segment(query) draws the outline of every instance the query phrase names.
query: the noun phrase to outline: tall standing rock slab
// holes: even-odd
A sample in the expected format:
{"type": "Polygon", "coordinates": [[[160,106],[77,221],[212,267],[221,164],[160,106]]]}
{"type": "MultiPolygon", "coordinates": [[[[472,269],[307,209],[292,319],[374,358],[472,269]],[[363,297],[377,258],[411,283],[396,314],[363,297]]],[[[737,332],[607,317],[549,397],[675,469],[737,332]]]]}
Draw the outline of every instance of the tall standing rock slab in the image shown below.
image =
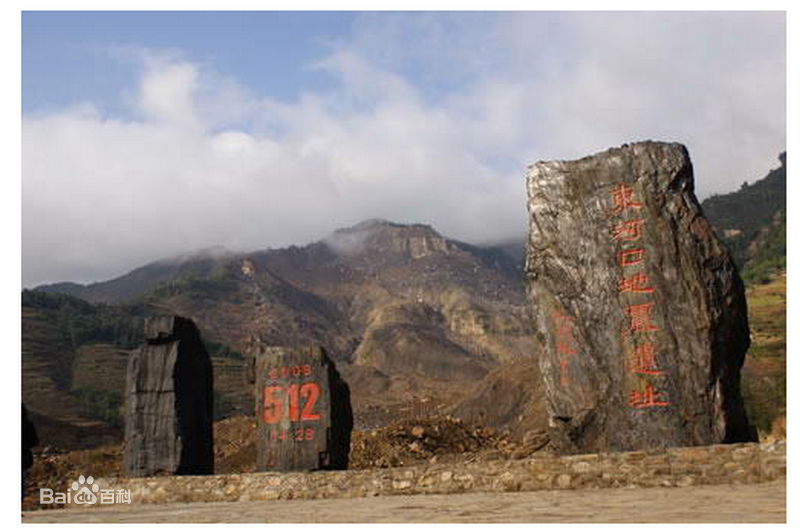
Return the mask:
{"type": "Polygon", "coordinates": [[[256,340],[251,346],[248,353],[247,377],[254,386],[257,427],[257,470],[299,471],[325,469],[347,469],[353,421],[349,388],[322,347],[318,345],[295,347],[268,346],[256,340]]]}
{"type": "Polygon", "coordinates": [[[146,344],[133,354],[129,361],[126,384],[125,447],[122,470],[129,476],[213,474],[213,384],[211,360],[201,340],[199,331],[192,320],[176,316],[148,318],[145,323],[146,344]]]}
{"type": "Polygon", "coordinates": [[[545,384],[551,428],[563,434],[564,451],[586,452],[711,444],[754,440],[754,433],[748,423],[739,389],[740,371],[750,341],[743,284],[727,250],[714,235],[694,195],[692,166],[685,146],[671,143],[644,142],[628,145],[574,161],[539,162],[529,167],[527,178],[529,233],[526,273],[528,295],[541,348],[540,367],[545,384]]]}

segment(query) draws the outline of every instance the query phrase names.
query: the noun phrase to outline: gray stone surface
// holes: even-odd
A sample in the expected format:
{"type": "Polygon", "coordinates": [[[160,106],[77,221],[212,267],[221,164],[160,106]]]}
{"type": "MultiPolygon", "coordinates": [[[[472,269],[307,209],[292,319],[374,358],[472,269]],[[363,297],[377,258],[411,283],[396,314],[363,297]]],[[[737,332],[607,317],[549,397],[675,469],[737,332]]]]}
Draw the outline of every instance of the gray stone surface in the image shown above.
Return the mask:
{"type": "MultiPolygon", "coordinates": [[[[529,459],[429,465],[384,469],[280,473],[268,472],[195,477],[189,476],[146,478],[95,478],[101,489],[130,490],[131,505],[166,504],[184,502],[263,501],[333,498],[370,498],[414,494],[426,495],[486,492],[506,493],[513,492],[594,489],[642,490],[709,485],[750,485],[785,479],[787,474],[786,441],[762,444],[751,443],[565,456],[534,456],[529,459]]],[[[642,501],[650,496],[642,493],[642,501]]]]}
{"type": "Polygon", "coordinates": [[[561,451],[576,452],[644,449],[658,447],[703,445],[754,440],[755,436],[747,420],[739,390],[740,370],[750,341],[743,284],[725,247],[714,235],[693,193],[693,170],[687,150],[680,144],[641,142],[572,161],[539,162],[529,167],[527,182],[529,233],[526,273],[529,299],[540,345],[540,368],[545,385],[550,426],[562,434],[561,451]]]}
{"type": "Polygon", "coordinates": [[[340,376],[333,362],[322,347],[315,344],[296,347],[268,346],[257,340],[250,345],[246,367],[246,377],[254,386],[255,413],[257,420],[257,470],[304,471],[323,469],[347,469],[353,420],[348,386],[340,376]]]}
{"type": "Polygon", "coordinates": [[[125,449],[123,461],[123,473],[129,476],[139,476],[197,474],[213,474],[213,388],[212,365],[197,328],[191,320],[175,316],[148,318],[145,323],[146,344],[130,356],[126,381],[125,406],[125,449]]]}

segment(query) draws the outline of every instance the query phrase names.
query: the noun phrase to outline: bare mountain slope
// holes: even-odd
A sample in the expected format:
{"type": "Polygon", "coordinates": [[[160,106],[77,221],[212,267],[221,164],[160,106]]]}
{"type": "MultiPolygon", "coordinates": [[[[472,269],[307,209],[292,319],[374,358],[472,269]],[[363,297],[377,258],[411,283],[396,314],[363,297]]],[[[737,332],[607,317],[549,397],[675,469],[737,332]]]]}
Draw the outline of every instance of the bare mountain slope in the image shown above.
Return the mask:
{"type": "MultiPolygon", "coordinates": [[[[62,291],[133,317],[135,310],[149,314],[172,312],[194,319],[225,371],[218,378],[225,383],[217,397],[231,413],[251,411],[249,392],[231,379],[243,369],[241,356],[254,338],[276,345],[315,341],[324,344],[349,378],[357,417],[371,407],[370,422],[380,422],[378,410],[391,417],[403,403],[437,397],[436,404],[461,399],[468,386],[504,362],[534,355],[517,258],[500,248],[482,248],[447,239],[427,225],[401,225],[376,219],[337,231],[324,240],[310,245],[242,254],[218,253],[189,256],[146,265],[116,279],[83,286],[64,283],[41,287],[38,291],[53,293],[62,291]]],[[[70,375],[90,375],[94,372],[74,363],[98,363],[98,337],[88,336],[91,351],[75,358],[75,344],[63,363],[70,375]]],[[[122,371],[117,354],[108,356],[106,371],[122,371]]],[[[31,335],[23,334],[23,344],[34,339],[31,335]]]]}

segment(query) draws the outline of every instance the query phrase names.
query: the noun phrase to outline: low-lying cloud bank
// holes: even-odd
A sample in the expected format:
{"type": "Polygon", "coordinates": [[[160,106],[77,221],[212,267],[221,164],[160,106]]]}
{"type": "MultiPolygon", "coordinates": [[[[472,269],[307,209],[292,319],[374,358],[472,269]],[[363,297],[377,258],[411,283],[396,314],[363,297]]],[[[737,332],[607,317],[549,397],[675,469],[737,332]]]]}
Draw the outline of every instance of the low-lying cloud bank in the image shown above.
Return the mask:
{"type": "Polygon", "coordinates": [[[730,13],[532,14],[378,14],[359,17],[348,40],[326,50],[317,63],[301,66],[327,72],[332,82],[325,89],[299,90],[297,100],[281,102],[187,59],[179,52],[127,49],[138,57],[141,73],[131,99],[132,113],[125,117],[105,115],[89,101],[55,112],[22,117],[23,286],[61,280],[90,281],[116,276],[147,261],[216,245],[239,250],[298,244],[322,238],[335,228],[372,218],[428,223],[449,236],[473,242],[496,241],[525,234],[524,167],[538,159],[576,158],[621,143],[649,138],[685,142],[694,158],[699,196],[728,191],[764,175],[785,145],[785,18],[779,14],[730,13]]]}

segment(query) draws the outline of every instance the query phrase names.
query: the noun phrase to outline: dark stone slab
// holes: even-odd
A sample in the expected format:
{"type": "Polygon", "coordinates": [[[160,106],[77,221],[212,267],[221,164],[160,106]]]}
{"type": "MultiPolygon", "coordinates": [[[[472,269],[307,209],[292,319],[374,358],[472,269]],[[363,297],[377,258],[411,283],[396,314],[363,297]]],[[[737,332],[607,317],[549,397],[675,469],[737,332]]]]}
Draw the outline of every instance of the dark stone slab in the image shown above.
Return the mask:
{"type": "Polygon", "coordinates": [[[564,452],[587,452],[698,445],[755,440],[754,432],[748,423],[739,389],[740,372],[750,340],[743,284],[725,246],[715,237],[694,195],[692,165],[684,145],[645,142],[624,146],[575,161],[538,162],[529,168],[527,180],[529,233],[526,273],[529,299],[541,348],[540,367],[546,390],[550,425],[564,434],[564,452]]]}
{"type": "Polygon", "coordinates": [[[145,322],[146,344],[133,354],[129,361],[126,383],[125,446],[123,465],[124,475],[132,476],[213,474],[213,388],[212,365],[197,328],[191,320],[176,316],[147,318],[145,322]]]}
{"type": "Polygon", "coordinates": [[[333,362],[321,346],[286,347],[268,346],[256,340],[249,349],[246,376],[254,386],[257,427],[257,470],[299,471],[347,468],[353,423],[349,387],[340,376],[333,362]]]}
{"type": "Polygon", "coordinates": [[[21,414],[22,448],[21,457],[22,455],[22,468],[24,472],[33,465],[33,459],[32,448],[39,444],[38,434],[32,422],[29,420],[26,407],[22,403],[21,414]]]}

